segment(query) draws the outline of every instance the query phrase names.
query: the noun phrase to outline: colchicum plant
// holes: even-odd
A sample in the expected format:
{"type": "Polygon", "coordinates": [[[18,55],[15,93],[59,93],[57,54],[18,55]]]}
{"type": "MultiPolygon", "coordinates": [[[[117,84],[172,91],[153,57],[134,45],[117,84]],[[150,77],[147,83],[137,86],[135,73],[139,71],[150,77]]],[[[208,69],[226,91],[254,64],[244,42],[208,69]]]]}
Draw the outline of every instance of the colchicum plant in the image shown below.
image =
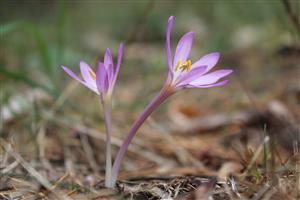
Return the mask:
{"type": "Polygon", "coordinates": [[[100,99],[103,106],[105,122],[106,132],[106,160],[105,183],[105,187],[113,187],[111,180],[112,159],[111,156],[111,134],[112,130],[111,125],[111,113],[112,97],[113,91],[120,68],[123,52],[123,44],[120,44],[118,54],[116,67],[114,67],[112,56],[110,50],[106,49],[104,57],[104,62],[99,61],[98,66],[96,73],[93,71],[89,65],[82,61],[80,63],[80,68],[81,74],[83,79],[77,76],[76,74],[66,67],[62,66],[63,70],[70,76],[84,85],[100,96],[100,99]]]}
{"type": "Polygon", "coordinates": [[[120,66],[121,59],[123,51],[123,45],[120,45],[117,66],[115,72],[113,67],[111,55],[108,49],[105,53],[104,64],[100,62],[96,74],[92,71],[88,65],[82,62],[80,64],[83,80],[81,79],[66,67],[63,67],[66,72],[72,77],[95,92],[100,95],[104,110],[104,114],[107,134],[106,149],[106,178],[105,182],[107,187],[114,187],[118,176],[122,161],[130,143],[140,127],[156,108],[171,95],[183,89],[190,88],[208,88],[222,86],[228,83],[228,80],[219,81],[223,78],[232,73],[232,69],[225,69],[209,72],[218,62],[220,54],[216,52],[205,55],[197,61],[193,63],[188,59],[192,45],[194,36],[194,32],[189,32],[182,36],[178,43],[175,52],[173,59],[172,56],[170,41],[170,37],[174,19],[172,15],[168,21],[166,31],[166,57],[168,69],[168,75],[164,85],[158,94],[149,104],[132,125],[119,150],[111,169],[111,147],[110,143],[111,127],[111,100],[112,92],[120,66]]]}

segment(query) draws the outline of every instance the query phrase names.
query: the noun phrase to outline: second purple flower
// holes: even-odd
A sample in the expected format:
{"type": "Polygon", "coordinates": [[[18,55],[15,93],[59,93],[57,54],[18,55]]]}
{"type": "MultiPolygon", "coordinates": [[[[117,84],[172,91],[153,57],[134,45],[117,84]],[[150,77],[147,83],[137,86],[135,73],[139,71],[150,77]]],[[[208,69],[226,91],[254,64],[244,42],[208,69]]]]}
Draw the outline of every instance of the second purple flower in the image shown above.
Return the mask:
{"type": "Polygon", "coordinates": [[[216,52],[208,54],[204,56],[197,61],[193,63],[188,59],[192,45],[194,36],[194,32],[189,32],[182,36],[177,45],[175,52],[174,59],[172,59],[171,47],[170,42],[170,37],[174,19],[174,17],[170,16],[167,24],[166,35],[166,53],[168,69],[168,78],[166,84],[176,91],[177,90],[183,88],[207,88],[225,85],[228,81],[226,80],[217,82],[222,78],[232,73],[232,69],[227,69],[217,70],[213,72],[208,73],[216,64],[219,60],[220,54],[216,52]]]}

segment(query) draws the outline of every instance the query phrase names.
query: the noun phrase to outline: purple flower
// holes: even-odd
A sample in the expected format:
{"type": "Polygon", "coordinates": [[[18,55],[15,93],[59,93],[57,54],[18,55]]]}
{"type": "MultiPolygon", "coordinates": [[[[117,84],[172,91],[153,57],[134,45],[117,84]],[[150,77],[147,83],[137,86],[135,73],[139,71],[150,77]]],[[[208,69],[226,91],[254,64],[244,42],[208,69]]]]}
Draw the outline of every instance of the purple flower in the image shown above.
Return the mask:
{"type": "Polygon", "coordinates": [[[219,80],[233,72],[229,69],[218,70],[208,73],[216,64],[219,60],[220,54],[216,52],[208,54],[204,56],[197,61],[193,63],[188,58],[192,46],[194,34],[193,32],[189,32],[183,35],[179,41],[176,48],[174,58],[172,61],[172,56],[170,42],[170,36],[173,24],[174,18],[173,16],[170,16],[168,21],[166,33],[166,53],[168,69],[168,75],[167,84],[176,91],[182,88],[207,88],[225,85],[229,80],[219,81],[219,80]]]}
{"type": "Polygon", "coordinates": [[[103,106],[104,115],[106,131],[106,161],[105,184],[106,187],[113,187],[112,182],[112,176],[111,172],[112,168],[111,142],[111,110],[112,94],[116,81],[119,71],[122,58],[123,50],[123,45],[121,42],[119,48],[116,67],[114,67],[112,56],[110,50],[106,49],[104,57],[104,61],[98,63],[98,67],[96,73],[93,71],[89,65],[82,61],[80,63],[80,69],[82,78],[79,77],[67,67],[62,66],[63,70],[70,76],[84,85],[100,96],[101,102],[103,106]]]}
{"type": "Polygon", "coordinates": [[[216,64],[219,58],[219,53],[211,53],[204,56],[193,64],[191,62],[188,58],[192,45],[194,34],[193,32],[186,33],[180,40],[176,48],[174,59],[172,60],[170,41],[170,36],[173,23],[173,16],[171,16],[168,21],[166,35],[166,50],[168,70],[168,77],[164,86],[156,97],[152,100],[141,114],[135,121],[131,127],[118,152],[112,168],[112,185],[114,186],[116,182],[121,165],[123,159],[130,143],[140,127],[145,121],[160,104],[177,91],[184,88],[207,88],[224,85],[229,81],[228,80],[217,82],[222,78],[232,73],[232,70],[218,70],[208,73],[216,64]]]}
{"type": "Polygon", "coordinates": [[[63,66],[62,67],[66,73],[76,80],[78,81],[97,94],[103,97],[106,96],[111,96],[113,91],[120,67],[123,51],[123,44],[120,44],[118,53],[117,64],[115,68],[113,62],[113,61],[111,53],[109,49],[106,49],[104,57],[104,62],[100,62],[98,63],[98,67],[96,73],[94,72],[88,64],[83,61],[80,62],[80,69],[82,77],[83,78],[81,78],[68,68],[63,66]]]}

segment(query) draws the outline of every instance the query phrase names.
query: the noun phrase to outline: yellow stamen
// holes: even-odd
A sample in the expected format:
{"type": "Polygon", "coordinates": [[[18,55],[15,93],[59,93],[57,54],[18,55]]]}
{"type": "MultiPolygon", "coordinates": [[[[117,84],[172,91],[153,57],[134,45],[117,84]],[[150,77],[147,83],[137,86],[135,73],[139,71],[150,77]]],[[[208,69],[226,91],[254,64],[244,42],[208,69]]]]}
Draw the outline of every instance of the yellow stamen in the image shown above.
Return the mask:
{"type": "Polygon", "coordinates": [[[181,62],[179,61],[177,62],[175,67],[175,71],[178,71],[180,68],[181,72],[182,72],[186,71],[186,72],[190,71],[191,67],[191,61],[189,60],[188,60],[181,62]]]}
{"type": "Polygon", "coordinates": [[[88,70],[89,73],[93,80],[96,80],[96,76],[94,72],[92,70],[88,70]]]}

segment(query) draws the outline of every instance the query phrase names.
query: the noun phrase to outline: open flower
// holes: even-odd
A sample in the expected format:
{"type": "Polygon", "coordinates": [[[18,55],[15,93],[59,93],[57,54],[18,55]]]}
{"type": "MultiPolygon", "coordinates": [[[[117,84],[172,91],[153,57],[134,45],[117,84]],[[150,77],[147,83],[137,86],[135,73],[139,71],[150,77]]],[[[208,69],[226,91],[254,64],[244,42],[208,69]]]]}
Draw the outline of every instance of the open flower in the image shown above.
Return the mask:
{"type": "Polygon", "coordinates": [[[219,58],[219,53],[211,53],[206,55],[199,60],[192,64],[188,58],[192,45],[194,33],[190,32],[186,33],[180,40],[178,43],[173,61],[172,60],[170,41],[170,36],[173,23],[173,16],[171,16],[168,21],[166,35],[166,50],[168,70],[168,77],[164,86],[156,97],[152,100],[141,114],[135,121],[131,127],[120,148],[115,159],[112,171],[112,185],[114,186],[116,182],[121,165],[123,159],[130,143],[140,127],[145,121],[160,104],[177,91],[184,88],[206,88],[225,85],[228,81],[228,80],[217,82],[222,78],[232,73],[232,70],[217,70],[210,73],[206,73],[209,71],[215,66],[219,58]]]}
{"type": "Polygon", "coordinates": [[[98,63],[98,67],[96,73],[93,71],[89,65],[82,61],[80,63],[80,69],[82,78],[78,77],[75,73],[68,68],[63,66],[62,67],[65,72],[72,77],[100,96],[101,102],[103,106],[104,117],[105,121],[106,133],[106,160],[105,183],[105,187],[113,187],[112,182],[111,170],[112,170],[111,140],[112,125],[111,124],[111,110],[112,94],[117,77],[119,71],[122,58],[123,50],[123,44],[121,43],[119,47],[116,67],[114,67],[112,56],[110,50],[106,49],[104,57],[104,61],[98,63]]]}
{"type": "Polygon", "coordinates": [[[208,54],[204,56],[194,63],[190,62],[192,61],[188,59],[192,46],[194,34],[193,32],[189,32],[182,36],[177,45],[173,61],[172,56],[170,42],[170,36],[173,24],[174,18],[175,17],[171,16],[168,21],[166,33],[166,53],[168,69],[169,70],[168,75],[167,84],[176,91],[177,90],[183,88],[208,88],[212,87],[225,85],[228,81],[226,80],[217,82],[222,78],[233,72],[229,69],[218,70],[208,73],[216,64],[219,60],[220,54],[216,52],[208,54]]]}
{"type": "Polygon", "coordinates": [[[104,62],[100,62],[98,63],[98,67],[96,73],[94,72],[88,64],[83,61],[80,62],[80,69],[82,77],[83,78],[81,78],[68,68],[63,66],[62,67],[66,73],[76,80],[78,81],[97,94],[103,96],[101,97],[107,96],[111,96],[117,78],[121,63],[123,51],[123,44],[120,44],[118,54],[117,63],[116,67],[114,67],[113,61],[111,53],[109,49],[106,49],[104,57],[104,62]]]}

